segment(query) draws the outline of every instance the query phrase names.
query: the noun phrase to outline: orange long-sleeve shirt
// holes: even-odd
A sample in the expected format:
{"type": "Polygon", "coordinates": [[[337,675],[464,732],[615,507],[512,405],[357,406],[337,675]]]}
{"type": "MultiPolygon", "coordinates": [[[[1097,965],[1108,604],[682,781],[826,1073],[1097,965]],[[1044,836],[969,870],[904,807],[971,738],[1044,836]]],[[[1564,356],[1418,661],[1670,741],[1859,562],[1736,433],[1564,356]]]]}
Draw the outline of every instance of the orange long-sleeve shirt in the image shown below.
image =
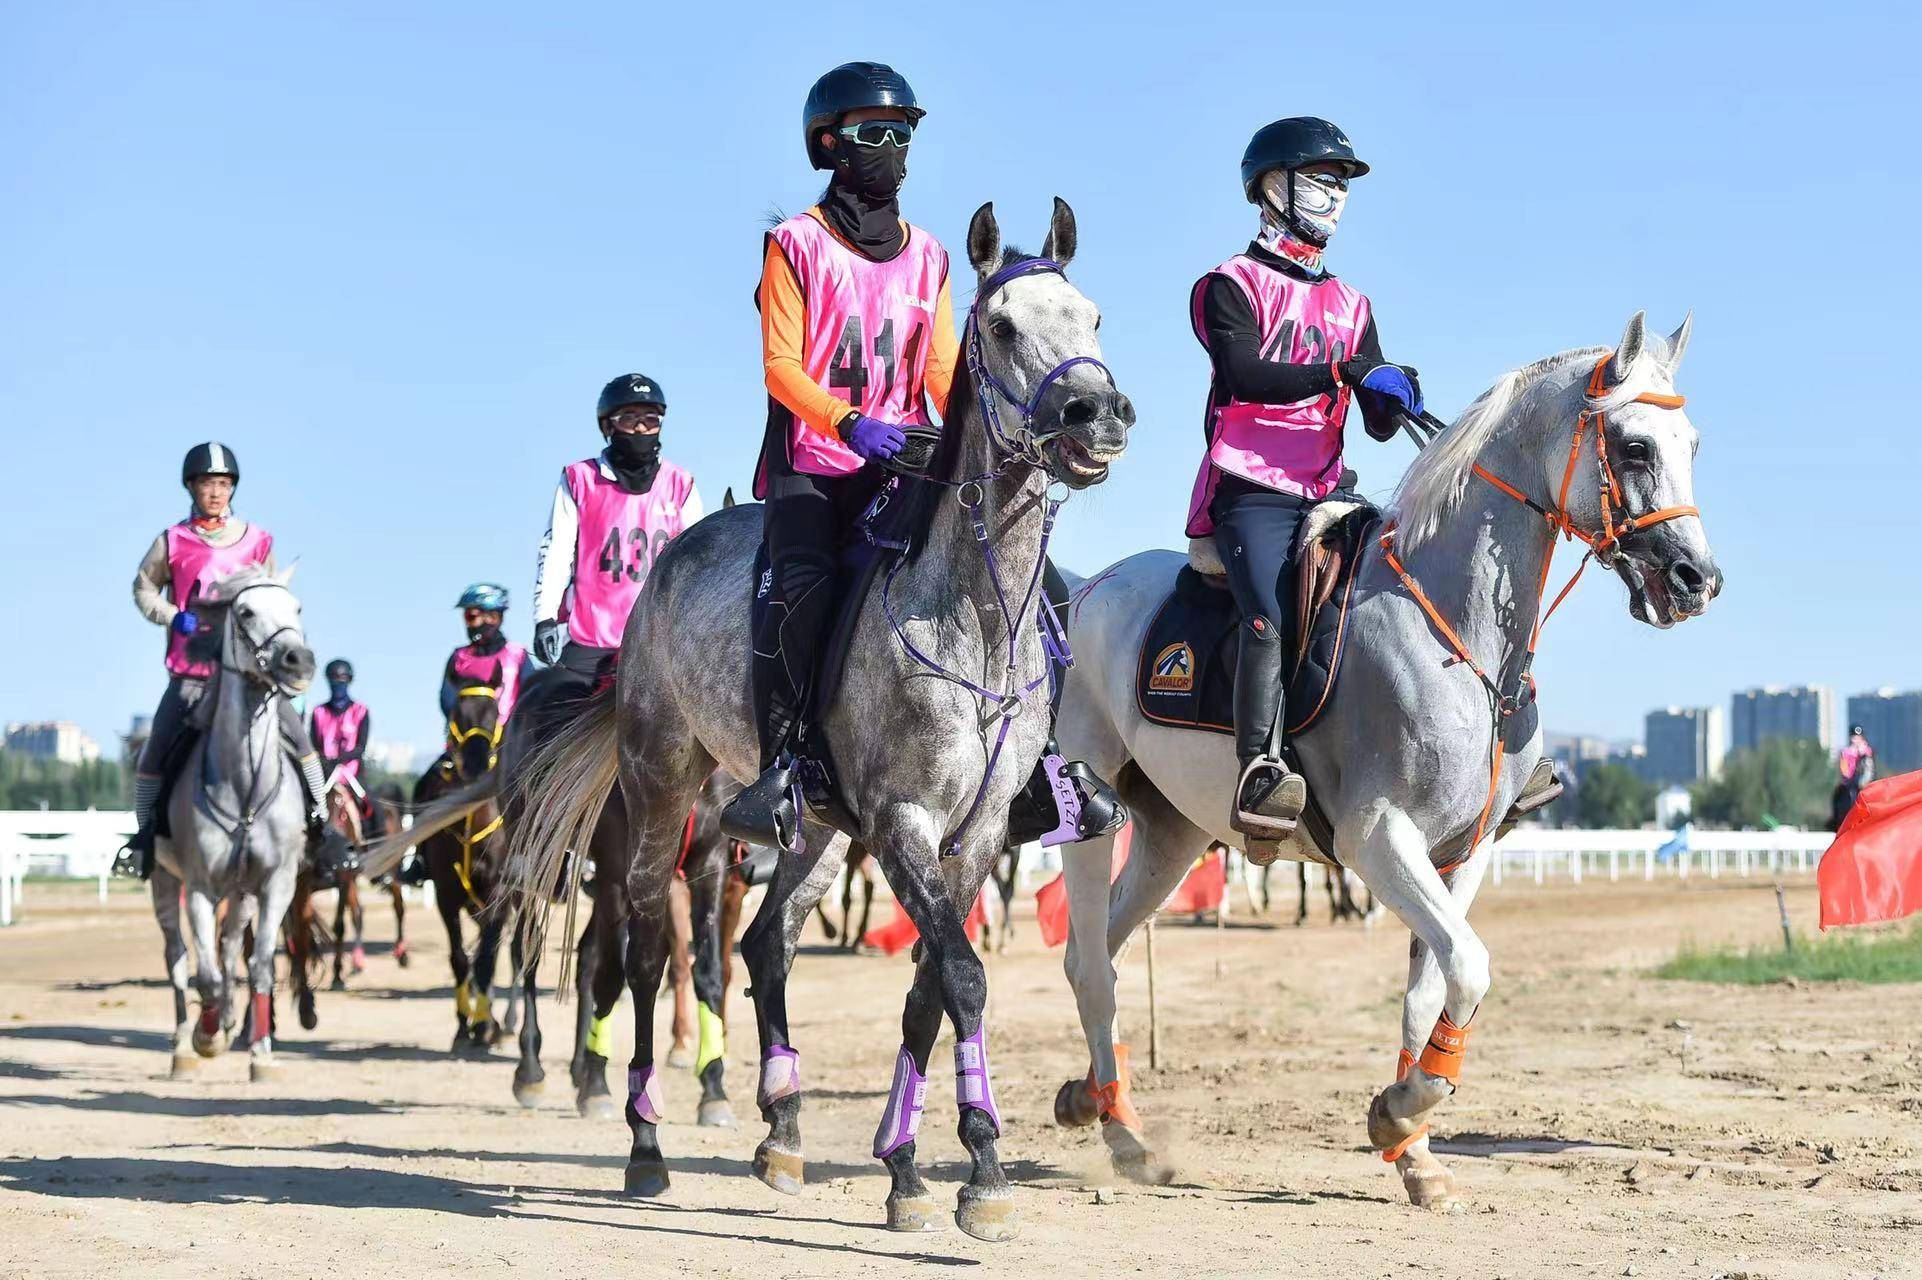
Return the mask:
{"type": "MultiPolygon", "coordinates": [[[[758,297],[762,323],[765,382],[769,394],[795,414],[808,428],[839,439],[841,424],[854,408],[810,377],[805,368],[805,299],[790,263],[776,242],[769,238],[758,297]]],[[[945,418],[958,356],[958,342],[954,328],[950,284],[944,279],[936,303],[930,340],[922,377],[926,395],[935,412],[945,418]]],[[[827,226],[816,207],[807,212],[827,226]]],[[[846,241],[830,228],[828,232],[845,245],[846,241]]]]}

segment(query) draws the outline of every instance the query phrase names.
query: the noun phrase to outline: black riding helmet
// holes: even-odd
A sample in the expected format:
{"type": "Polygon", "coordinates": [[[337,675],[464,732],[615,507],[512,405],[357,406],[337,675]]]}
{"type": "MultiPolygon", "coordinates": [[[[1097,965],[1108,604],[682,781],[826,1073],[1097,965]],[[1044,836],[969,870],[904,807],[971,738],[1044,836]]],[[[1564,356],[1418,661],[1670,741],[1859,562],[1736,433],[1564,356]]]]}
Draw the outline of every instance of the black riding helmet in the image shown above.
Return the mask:
{"type": "Polygon", "coordinates": [[[1245,194],[1251,203],[1260,203],[1259,182],[1263,175],[1276,169],[1291,170],[1318,163],[1337,163],[1347,166],[1349,179],[1369,173],[1369,166],[1357,157],[1347,136],[1331,122],[1317,117],[1290,117],[1270,123],[1256,132],[1245,150],[1241,163],[1241,176],[1245,194]]]}
{"type": "Polygon", "coordinates": [[[197,477],[211,475],[231,477],[237,487],[241,477],[238,461],[230,449],[216,441],[209,441],[195,445],[188,451],[183,460],[181,478],[184,487],[197,477]]]}
{"type": "Polygon", "coordinates": [[[917,124],[925,115],[905,77],[886,64],[856,60],[839,66],[820,77],[810,90],[803,110],[804,144],[812,167],[827,171],[835,167],[827,152],[820,146],[819,135],[834,126],[846,113],[863,108],[886,107],[902,109],[911,125],[917,124]]]}
{"type": "Polygon", "coordinates": [[[343,658],[336,658],[328,663],[325,669],[324,678],[330,683],[335,682],[350,683],[355,679],[354,670],[350,662],[343,658]]]}
{"type": "Polygon", "coordinates": [[[621,408],[638,405],[657,405],[665,412],[667,405],[664,393],[656,381],[640,373],[628,373],[615,378],[606,385],[600,395],[597,407],[597,422],[604,425],[607,418],[621,408]]]}

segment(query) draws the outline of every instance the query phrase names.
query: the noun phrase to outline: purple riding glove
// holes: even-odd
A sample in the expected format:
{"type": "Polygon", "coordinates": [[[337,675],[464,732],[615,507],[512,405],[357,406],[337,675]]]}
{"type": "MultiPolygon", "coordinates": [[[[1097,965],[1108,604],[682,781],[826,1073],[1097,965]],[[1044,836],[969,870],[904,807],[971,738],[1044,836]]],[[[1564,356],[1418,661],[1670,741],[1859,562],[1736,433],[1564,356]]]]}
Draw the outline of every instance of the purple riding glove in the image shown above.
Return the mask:
{"type": "Polygon", "coordinates": [[[856,454],[869,461],[882,461],[894,457],[905,446],[907,438],[904,430],[900,425],[856,414],[850,414],[843,426],[843,433],[848,445],[856,454]]]}

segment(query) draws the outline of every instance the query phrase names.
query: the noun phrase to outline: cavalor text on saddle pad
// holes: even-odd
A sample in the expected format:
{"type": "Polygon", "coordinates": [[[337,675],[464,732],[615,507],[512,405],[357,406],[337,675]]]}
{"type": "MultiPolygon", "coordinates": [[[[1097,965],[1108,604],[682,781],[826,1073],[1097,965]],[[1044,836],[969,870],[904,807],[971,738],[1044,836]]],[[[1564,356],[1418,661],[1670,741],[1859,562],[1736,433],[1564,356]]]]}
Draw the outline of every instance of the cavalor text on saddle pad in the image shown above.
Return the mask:
{"type": "MultiPolygon", "coordinates": [[[[1137,665],[1136,698],[1141,715],[1153,723],[1232,735],[1234,675],[1239,642],[1237,610],[1225,584],[1184,565],[1146,632],[1137,665]]],[[[1338,519],[1324,535],[1302,549],[1298,569],[1298,616],[1311,621],[1295,639],[1287,705],[1293,718],[1286,729],[1295,735],[1312,728],[1330,699],[1339,670],[1360,548],[1378,519],[1378,512],[1364,506],[1338,519]]]]}

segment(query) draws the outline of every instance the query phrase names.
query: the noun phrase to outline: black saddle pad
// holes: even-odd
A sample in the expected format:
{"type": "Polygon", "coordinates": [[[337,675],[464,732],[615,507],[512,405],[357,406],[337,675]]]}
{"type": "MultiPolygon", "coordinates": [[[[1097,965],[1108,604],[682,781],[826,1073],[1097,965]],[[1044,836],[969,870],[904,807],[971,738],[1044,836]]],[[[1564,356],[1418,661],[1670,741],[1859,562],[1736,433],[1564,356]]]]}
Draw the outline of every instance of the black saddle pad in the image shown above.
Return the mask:
{"type": "MultiPolygon", "coordinates": [[[[1184,565],[1171,591],[1159,607],[1145,635],[1137,666],[1137,704],[1143,716],[1154,723],[1224,734],[1233,734],[1233,695],[1238,646],[1239,615],[1228,590],[1184,565]]],[[[1346,623],[1360,552],[1380,513],[1365,506],[1343,517],[1323,536],[1344,543],[1344,573],[1330,598],[1316,610],[1306,651],[1291,672],[1287,703],[1290,735],[1307,731],[1320,718],[1338,678],[1346,623]]],[[[1295,592],[1295,582],[1282,583],[1283,592],[1295,592]]],[[[1289,637],[1291,659],[1296,651],[1296,637],[1289,637]]]]}

